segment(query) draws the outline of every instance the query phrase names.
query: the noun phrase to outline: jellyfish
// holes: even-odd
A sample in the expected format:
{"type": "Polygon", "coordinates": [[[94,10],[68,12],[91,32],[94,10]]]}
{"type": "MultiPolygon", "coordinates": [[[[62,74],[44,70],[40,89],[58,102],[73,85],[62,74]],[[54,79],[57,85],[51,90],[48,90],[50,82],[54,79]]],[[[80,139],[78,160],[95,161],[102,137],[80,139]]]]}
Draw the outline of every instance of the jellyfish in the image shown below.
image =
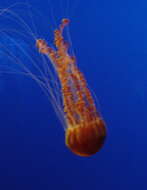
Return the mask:
{"type": "Polygon", "coordinates": [[[63,110],[65,122],[65,144],[71,151],[77,155],[82,156],[90,156],[94,154],[99,151],[104,144],[106,137],[106,126],[104,121],[97,109],[93,98],[90,89],[89,89],[85,78],[83,73],[79,70],[75,56],[70,55],[69,50],[69,43],[66,42],[63,36],[63,32],[65,27],[69,24],[70,20],[65,18],[66,19],[62,19],[61,23],[58,28],[54,32],[54,44],[55,48],[53,48],[47,44],[45,40],[41,39],[36,39],[36,45],[40,53],[45,55],[50,61],[57,73],[61,87],[62,100],[63,106],[63,110]]]}

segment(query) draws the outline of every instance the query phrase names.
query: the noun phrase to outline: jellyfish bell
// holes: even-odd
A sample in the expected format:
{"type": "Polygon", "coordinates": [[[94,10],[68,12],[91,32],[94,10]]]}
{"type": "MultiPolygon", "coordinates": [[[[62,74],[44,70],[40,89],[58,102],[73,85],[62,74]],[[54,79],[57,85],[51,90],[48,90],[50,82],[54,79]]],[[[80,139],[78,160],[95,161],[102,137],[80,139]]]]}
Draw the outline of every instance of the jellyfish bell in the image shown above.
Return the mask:
{"type": "Polygon", "coordinates": [[[93,121],[95,122],[90,122],[85,126],[79,126],[71,127],[67,128],[66,133],[66,144],[69,149],[74,153],[77,155],[82,156],[90,156],[94,154],[99,151],[104,144],[106,136],[106,129],[103,120],[99,120],[99,122],[93,121]]]}

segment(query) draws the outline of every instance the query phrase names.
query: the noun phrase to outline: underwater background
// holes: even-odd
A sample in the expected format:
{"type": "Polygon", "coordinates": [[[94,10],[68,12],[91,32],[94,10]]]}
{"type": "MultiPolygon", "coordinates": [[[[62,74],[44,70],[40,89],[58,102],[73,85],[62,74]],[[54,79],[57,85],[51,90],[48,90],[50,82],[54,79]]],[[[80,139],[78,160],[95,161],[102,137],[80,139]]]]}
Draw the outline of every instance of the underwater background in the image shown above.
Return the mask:
{"type": "MultiPolygon", "coordinates": [[[[50,42],[53,40],[53,31],[60,22],[61,18],[68,16],[71,21],[69,28],[72,41],[72,47],[76,55],[79,68],[84,74],[91,88],[95,93],[100,103],[100,110],[107,125],[108,133],[105,145],[98,153],[91,157],[79,157],[70,152],[65,145],[64,138],[64,130],[48,99],[37,84],[31,79],[21,75],[8,74],[0,73],[0,190],[55,190],[59,189],[70,190],[147,190],[147,134],[147,116],[147,47],[147,4],[145,0],[136,1],[130,0],[119,1],[115,0],[49,0],[34,0],[26,1],[0,0],[0,9],[11,7],[7,10],[12,10],[22,18],[27,23],[38,38],[43,38],[50,42]]],[[[3,50],[3,46],[7,47],[9,51],[32,69],[26,53],[41,65],[41,60],[38,51],[35,47],[35,40],[26,40],[26,38],[10,31],[8,36],[1,32],[0,39],[0,64],[4,66],[8,64],[11,68],[15,67],[14,60],[8,59],[7,53],[3,50]],[[23,51],[16,47],[16,43],[23,47],[23,51]]],[[[0,29],[16,28],[23,32],[23,27],[18,28],[17,17],[12,18],[0,13],[0,29]]]]}

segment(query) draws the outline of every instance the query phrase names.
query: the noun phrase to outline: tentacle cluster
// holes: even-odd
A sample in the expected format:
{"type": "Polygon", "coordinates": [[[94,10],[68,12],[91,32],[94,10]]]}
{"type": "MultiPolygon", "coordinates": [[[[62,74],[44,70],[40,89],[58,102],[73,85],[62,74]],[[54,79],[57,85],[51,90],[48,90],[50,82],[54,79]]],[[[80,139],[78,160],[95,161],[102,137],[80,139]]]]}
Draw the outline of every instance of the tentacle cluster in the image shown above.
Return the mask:
{"type": "Polygon", "coordinates": [[[76,64],[76,60],[74,56],[69,55],[68,50],[69,46],[67,42],[64,40],[63,33],[64,28],[69,24],[69,19],[63,19],[58,29],[54,30],[54,44],[56,48],[55,50],[49,46],[47,44],[43,39],[39,39],[36,41],[36,45],[41,53],[47,55],[56,69],[61,84],[64,110],[67,125],[66,134],[66,145],[75,153],[82,156],[89,156],[97,152],[102,146],[104,142],[106,135],[106,130],[104,122],[97,111],[92,97],[90,91],[87,86],[87,84],[82,72],[78,68],[76,64]]]}

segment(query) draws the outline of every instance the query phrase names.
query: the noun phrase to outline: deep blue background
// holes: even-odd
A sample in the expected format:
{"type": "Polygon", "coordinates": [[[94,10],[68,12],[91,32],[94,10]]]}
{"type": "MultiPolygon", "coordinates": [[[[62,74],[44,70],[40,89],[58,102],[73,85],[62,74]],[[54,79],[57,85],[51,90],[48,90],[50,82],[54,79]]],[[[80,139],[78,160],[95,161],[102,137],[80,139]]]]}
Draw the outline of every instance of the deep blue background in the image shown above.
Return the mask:
{"type": "MultiPolygon", "coordinates": [[[[58,189],[71,190],[132,190],[147,190],[147,134],[147,121],[146,117],[147,111],[147,37],[147,4],[145,0],[126,0],[122,1],[114,0],[76,0],[29,0],[30,12],[26,5],[15,5],[19,8],[15,10],[25,21],[38,36],[51,41],[48,30],[54,29],[55,25],[54,20],[58,23],[63,16],[69,15],[71,20],[70,31],[72,39],[73,47],[77,56],[78,63],[80,68],[84,73],[91,87],[95,92],[100,102],[102,114],[107,124],[108,130],[108,137],[104,148],[94,156],[89,158],[84,158],[73,155],[64,145],[64,131],[47,98],[33,80],[19,75],[0,75],[0,190],[54,190],[58,189]],[[27,19],[27,16],[33,19],[27,19]]],[[[19,36],[19,40],[15,35],[15,40],[20,42],[27,53],[31,52],[31,47],[34,42],[27,43],[24,38],[19,36]]],[[[10,48],[16,56],[29,65],[25,57],[19,53],[13,42],[10,48]]],[[[5,19],[0,24],[1,28],[15,28],[15,22],[9,20],[8,23],[5,19]]],[[[13,4],[14,0],[0,0],[0,7],[5,8],[13,4]]],[[[7,64],[7,58],[1,49],[0,60],[0,64],[7,64]]],[[[39,60],[39,55],[36,49],[36,56],[32,58],[39,60]]],[[[1,37],[1,42],[7,40],[1,37]]]]}

